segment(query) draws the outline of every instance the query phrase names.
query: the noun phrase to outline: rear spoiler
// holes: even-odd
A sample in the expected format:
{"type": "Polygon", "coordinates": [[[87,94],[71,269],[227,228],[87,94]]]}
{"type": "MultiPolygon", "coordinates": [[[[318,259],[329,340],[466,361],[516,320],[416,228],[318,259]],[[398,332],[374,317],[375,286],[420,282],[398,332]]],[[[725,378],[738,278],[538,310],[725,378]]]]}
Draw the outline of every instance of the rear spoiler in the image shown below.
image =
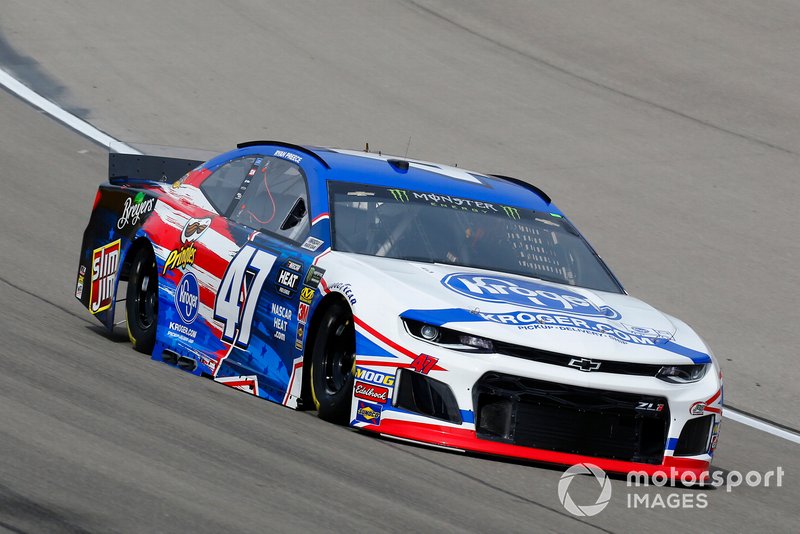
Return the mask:
{"type": "Polygon", "coordinates": [[[163,182],[167,183],[175,181],[204,162],[196,160],[146,155],[114,153],[109,153],[109,182],[115,185],[137,181],[163,182]]]}

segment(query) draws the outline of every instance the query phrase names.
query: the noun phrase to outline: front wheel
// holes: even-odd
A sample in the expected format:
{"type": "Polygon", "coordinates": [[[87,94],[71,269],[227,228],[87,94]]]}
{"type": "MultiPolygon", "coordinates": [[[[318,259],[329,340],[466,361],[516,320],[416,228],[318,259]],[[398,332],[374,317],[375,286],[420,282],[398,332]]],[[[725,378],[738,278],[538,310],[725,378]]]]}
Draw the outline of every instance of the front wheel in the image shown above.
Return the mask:
{"type": "Polygon", "coordinates": [[[152,354],[155,343],[158,318],[158,274],[154,253],[146,246],[137,252],[132,264],[128,282],[126,301],[126,315],[129,337],[135,350],[147,354],[152,354]]]}
{"type": "Polygon", "coordinates": [[[347,306],[341,303],[336,303],[326,309],[319,325],[312,348],[311,375],[310,380],[312,397],[320,418],[338,424],[347,424],[350,416],[355,364],[355,331],[352,313],[347,306]]]}

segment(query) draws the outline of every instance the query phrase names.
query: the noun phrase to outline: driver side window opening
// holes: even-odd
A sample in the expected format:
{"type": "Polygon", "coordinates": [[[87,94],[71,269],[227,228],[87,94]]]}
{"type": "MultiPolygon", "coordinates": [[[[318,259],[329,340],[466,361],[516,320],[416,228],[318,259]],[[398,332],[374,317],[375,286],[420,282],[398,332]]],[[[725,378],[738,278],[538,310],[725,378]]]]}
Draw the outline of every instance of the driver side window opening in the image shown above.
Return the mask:
{"type": "Polygon", "coordinates": [[[227,213],[236,192],[256,159],[256,156],[248,156],[250,157],[237,158],[222,165],[202,182],[200,189],[207,198],[218,213],[224,215],[227,213]]]}
{"type": "Polygon", "coordinates": [[[245,189],[230,215],[231,220],[255,230],[264,231],[295,241],[300,241],[306,237],[310,228],[310,222],[308,214],[308,196],[305,178],[300,167],[291,162],[276,157],[258,157],[253,160],[250,167],[246,172],[247,177],[244,182],[235,183],[236,187],[247,184],[245,189]]]}

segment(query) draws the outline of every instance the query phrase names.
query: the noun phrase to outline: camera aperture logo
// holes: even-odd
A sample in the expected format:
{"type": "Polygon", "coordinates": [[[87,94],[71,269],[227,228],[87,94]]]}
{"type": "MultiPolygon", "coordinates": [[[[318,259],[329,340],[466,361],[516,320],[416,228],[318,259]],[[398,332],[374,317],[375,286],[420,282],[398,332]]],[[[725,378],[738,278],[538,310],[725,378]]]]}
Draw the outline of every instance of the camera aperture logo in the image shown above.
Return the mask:
{"type": "MultiPolygon", "coordinates": [[[[690,470],[681,472],[673,467],[651,473],[640,471],[627,472],[626,481],[626,503],[628,509],[706,509],[709,505],[708,493],[696,489],[723,489],[727,493],[741,486],[752,487],[781,488],[785,471],[781,465],[775,469],[763,472],[755,471],[742,472],[735,470],[698,473],[690,470]]],[[[595,516],[604,510],[610,502],[612,492],[611,481],[602,468],[590,463],[581,463],[569,467],[560,478],[558,485],[558,497],[563,507],[574,516],[583,517],[595,516]],[[599,494],[593,504],[577,504],[573,498],[578,492],[573,488],[572,496],[569,491],[571,483],[579,475],[591,475],[599,486],[599,494]]],[[[578,487],[583,500],[594,493],[587,492],[588,487],[583,485],[578,487]]],[[[589,476],[589,486],[595,486],[589,476]]]]}
{"type": "Polygon", "coordinates": [[[583,463],[574,465],[567,469],[561,477],[558,484],[558,495],[561,503],[567,511],[576,516],[581,517],[590,517],[598,514],[603,511],[610,501],[612,492],[611,482],[602,469],[595,465],[588,463],[583,463]],[[599,484],[600,492],[594,504],[589,504],[579,505],[574,502],[568,491],[573,479],[579,475],[592,475],[599,484]]]}

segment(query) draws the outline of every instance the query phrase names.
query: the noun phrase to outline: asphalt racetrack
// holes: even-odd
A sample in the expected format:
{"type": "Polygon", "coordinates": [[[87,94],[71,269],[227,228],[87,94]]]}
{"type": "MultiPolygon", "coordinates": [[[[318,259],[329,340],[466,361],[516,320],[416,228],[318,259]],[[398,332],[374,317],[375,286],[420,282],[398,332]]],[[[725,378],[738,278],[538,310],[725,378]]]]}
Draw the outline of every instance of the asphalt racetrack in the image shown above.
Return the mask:
{"type": "MultiPolygon", "coordinates": [[[[42,95],[107,133],[147,152],[154,144],[224,150],[251,138],[372,149],[524,178],[546,190],[608,261],[630,293],[688,322],[707,340],[724,367],[726,404],[794,430],[800,427],[798,345],[800,153],[800,6],[791,2],[579,1],[575,2],[475,1],[268,2],[263,0],[102,2],[5,0],[0,6],[0,66],[42,95]]],[[[624,479],[614,478],[609,506],[593,517],[575,517],[560,504],[557,488],[563,468],[479,458],[379,439],[321,422],[313,413],[292,411],[151,361],[132,350],[122,330],[109,336],[73,297],[79,246],[97,185],[106,177],[107,150],[9,93],[0,90],[0,397],[0,528],[13,532],[210,532],[401,531],[554,532],[799,531],[800,445],[730,420],[724,421],[713,468],[720,473],[783,470],[781,485],[708,489],[628,488],[624,479]]],[[[598,483],[583,476],[572,484],[575,500],[595,501],[598,483]]]]}

